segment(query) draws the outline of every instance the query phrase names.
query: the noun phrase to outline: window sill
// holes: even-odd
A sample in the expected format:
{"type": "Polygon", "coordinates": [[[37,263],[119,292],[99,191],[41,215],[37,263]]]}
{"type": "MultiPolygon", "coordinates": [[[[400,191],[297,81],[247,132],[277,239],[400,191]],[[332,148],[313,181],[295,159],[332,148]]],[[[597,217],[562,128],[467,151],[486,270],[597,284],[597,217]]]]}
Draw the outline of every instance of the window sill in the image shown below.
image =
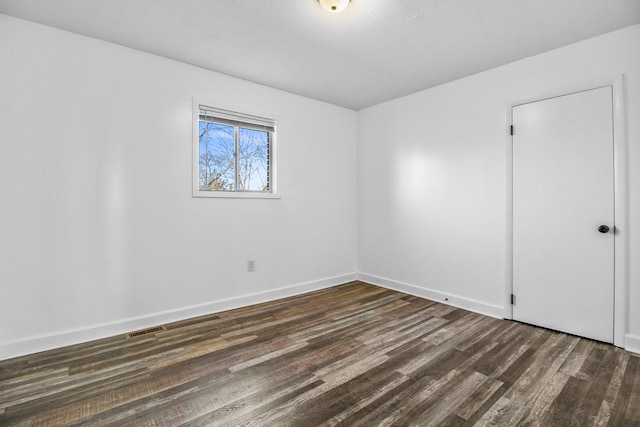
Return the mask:
{"type": "Polygon", "coordinates": [[[274,193],[248,192],[234,192],[212,191],[196,191],[192,194],[194,198],[223,198],[246,199],[279,199],[281,198],[280,194],[274,193]]]}

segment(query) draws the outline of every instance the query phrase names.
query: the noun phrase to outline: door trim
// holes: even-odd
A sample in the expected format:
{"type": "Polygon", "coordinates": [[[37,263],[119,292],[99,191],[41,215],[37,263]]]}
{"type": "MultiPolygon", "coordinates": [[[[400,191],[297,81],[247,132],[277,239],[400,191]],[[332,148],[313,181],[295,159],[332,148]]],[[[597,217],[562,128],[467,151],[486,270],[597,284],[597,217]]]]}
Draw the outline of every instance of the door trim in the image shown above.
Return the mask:
{"type": "Polygon", "coordinates": [[[533,102],[609,86],[612,88],[614,161],[614,218],[616,230],[614,236],[614,319],[613,344],[625,348],[625,334],[628,328],[629,263],[628,236],[629,225],[628,218],[628,166],[625,106],[624,85],[625,79],[624,75],[616,75],[567,87],[556,89],[536,95],[523,98],[507,104],[505,132],[505,187],[506,228],[505,232],[506,260],[504,307],[504,319],[513,319],[513,309],[511,303],[511,295],[513,291],[513,158],[512,135],[507,131],[512,124],[512,109],[517,106],[533,102]]]}

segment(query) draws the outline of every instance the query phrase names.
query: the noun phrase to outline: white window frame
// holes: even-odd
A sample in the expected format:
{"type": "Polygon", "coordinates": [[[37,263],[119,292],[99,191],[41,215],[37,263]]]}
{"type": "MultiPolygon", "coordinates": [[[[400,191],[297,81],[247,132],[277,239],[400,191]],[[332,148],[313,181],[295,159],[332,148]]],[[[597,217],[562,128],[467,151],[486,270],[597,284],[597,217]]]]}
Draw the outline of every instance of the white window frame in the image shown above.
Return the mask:
{"type": "Polygon", "coordinates": [[[277,121],[273,115],[232,106],[225,106],[218,103],[207,102],[194,98],[192,110],[193,111],[192,150],[192,192],[193,197],[216,198],[271,199],[280,199],[277,189],[277,130],[270,132],[269,149],[269,191],[210,191],[200,190],[199,185],[199,124],[201,107],[223,111],[240,116],[238,121],[242,123],[242,116],[263,118],[267,117],[276,124],[277,121]]]}

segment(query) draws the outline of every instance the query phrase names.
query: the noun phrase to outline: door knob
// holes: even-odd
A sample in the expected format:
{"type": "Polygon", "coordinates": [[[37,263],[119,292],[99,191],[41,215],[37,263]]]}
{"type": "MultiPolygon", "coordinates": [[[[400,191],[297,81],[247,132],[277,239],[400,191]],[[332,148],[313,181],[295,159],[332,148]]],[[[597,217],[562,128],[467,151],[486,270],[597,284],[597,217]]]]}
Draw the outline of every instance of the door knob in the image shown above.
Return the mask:
{"type": "Polygon", "coordinates": [[[606,225],[602,225],[598,227],[598,231],[601,233],[605,233],[609,232],[610,228],[606,225]]]}

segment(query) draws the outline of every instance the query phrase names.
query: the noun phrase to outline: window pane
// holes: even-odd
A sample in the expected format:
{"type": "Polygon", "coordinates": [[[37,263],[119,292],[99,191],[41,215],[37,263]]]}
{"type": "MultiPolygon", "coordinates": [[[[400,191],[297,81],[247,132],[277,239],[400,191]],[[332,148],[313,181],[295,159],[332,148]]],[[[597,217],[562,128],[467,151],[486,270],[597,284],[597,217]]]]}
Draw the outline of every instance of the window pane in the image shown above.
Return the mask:
{"type": "Polygon", "coordinates": [[[235,171],[235,164],[234,153],[235,149],[234,132],[235,127],[202,121],[199,121],[199,189],[202,191],[234,191],[235,171]]]}
{"type": "Polygon", "coordinates": [[[239,128],[238,179],[238,190],[243,191],[269,191],[269,132],[250,129],[239,128]]]}

